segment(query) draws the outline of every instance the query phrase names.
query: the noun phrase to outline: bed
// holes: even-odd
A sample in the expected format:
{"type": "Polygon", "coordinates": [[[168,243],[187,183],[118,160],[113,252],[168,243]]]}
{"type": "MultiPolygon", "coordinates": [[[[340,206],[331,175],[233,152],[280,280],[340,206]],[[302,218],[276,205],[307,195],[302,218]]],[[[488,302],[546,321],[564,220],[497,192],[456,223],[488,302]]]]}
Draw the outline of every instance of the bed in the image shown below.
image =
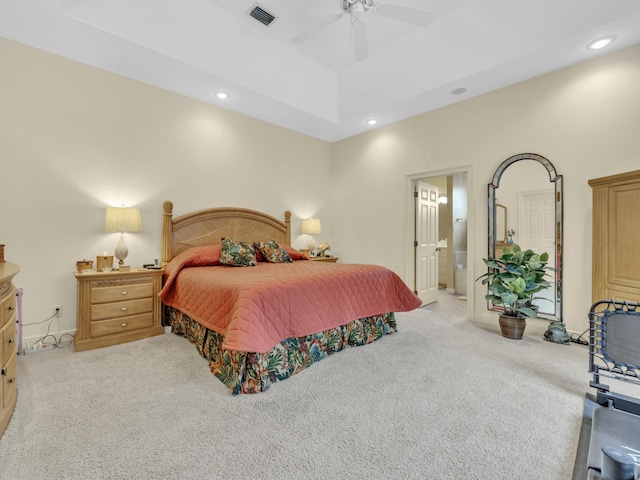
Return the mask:
{"type": "Polygon", "coordinates": [[[261,212],[242,208],[217,208],[202,210],[173,218],[173,204],[167,200],[164,205],[162,263],[165,269],[160,297],[163,303],[163,323],[172,327],[172,331],[187,338],[209,362],[211,372],[230,389],[232,394],[264,392],[275,382],[284,380],[345,347],[367,345],[397,330],[394,312],[413,310],[421,305],[421,301],[394,272],[381,266],[322,262],[311,261],[291,246],[291,213],[286,211],[283,221],[261,212]]]}

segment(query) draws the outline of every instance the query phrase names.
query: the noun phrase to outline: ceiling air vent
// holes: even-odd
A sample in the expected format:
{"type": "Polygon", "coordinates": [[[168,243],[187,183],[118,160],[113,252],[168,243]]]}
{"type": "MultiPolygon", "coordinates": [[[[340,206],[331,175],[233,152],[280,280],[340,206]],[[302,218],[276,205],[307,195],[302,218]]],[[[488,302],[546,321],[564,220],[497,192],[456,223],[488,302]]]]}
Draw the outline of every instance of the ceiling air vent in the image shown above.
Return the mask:
{"type": "Polygon", "coordinates": [[[272,21],[276,19],[274,15],[266,11],[264,8],[257,4],[253,4],[255,5],[249,10],[249,15],[257,20],[265,26],[269,26],[272,21]]]}

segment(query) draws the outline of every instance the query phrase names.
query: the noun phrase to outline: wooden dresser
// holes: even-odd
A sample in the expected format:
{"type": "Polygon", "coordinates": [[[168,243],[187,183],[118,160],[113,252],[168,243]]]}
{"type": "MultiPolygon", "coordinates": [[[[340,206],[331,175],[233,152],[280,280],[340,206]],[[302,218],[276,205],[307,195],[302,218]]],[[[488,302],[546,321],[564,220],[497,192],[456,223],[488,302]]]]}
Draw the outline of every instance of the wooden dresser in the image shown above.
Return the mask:
{"type": "Polygon", "coordinates": [[[153,270],[141,269],[128,272],[102,272],[76,273],[77,283],[77,329],[74,341],[75,351],[81,351],[124,343],[164,333],[161,323],[161,302],[158,296],[161,287],[163,270],[153,270]]]}
{"type": "Polygon", "coordinates": [[[640,301],[640,224],[637,219],[640,208],[640,170],[589,180],[589,184],[592,188],[593,213],[592,298],[593,303],[600,300],[617,300],[640,301]]]}
{"type": "Polygon", "coordinates": [[[0,350],[1,376],[2,382],[0,388],[0,436],[4,432],[14,410],[17,397],[17,352],[16,329],[16,290],[12,282],[13,277],[21,270],[17,265],[7,262],[0,262],[0,326],[0,350]]]}

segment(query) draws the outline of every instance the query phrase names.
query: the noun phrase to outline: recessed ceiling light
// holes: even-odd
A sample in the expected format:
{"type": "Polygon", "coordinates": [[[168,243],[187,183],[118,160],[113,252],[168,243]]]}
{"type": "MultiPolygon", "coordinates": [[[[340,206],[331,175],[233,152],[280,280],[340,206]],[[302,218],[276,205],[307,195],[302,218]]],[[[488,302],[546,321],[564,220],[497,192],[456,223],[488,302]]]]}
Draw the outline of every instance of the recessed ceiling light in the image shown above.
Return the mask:
{"type": "Polygon", "coordinates": [[[462,88],[457,88],[451,91],[452,94],[454,95],[458,95],[466,92],[466,88],[464,88],[460,87],[462,88]]]}
{"type": "Polygon", "coordinates": [[[587,45],[587,48],[593,50],[597,50],[605,47],[614,41],[617,37],[613,35],[608,35],[610,36],[605,36],[597,39],[591,42],[587,45]]]}
{"type": "Polygon", "coordinates": [[[370,119],[366,121],[367,124],[371,126],[372,126],[378,123],[378,120],[374,119],[370,119]]]}
{"type": "Polygon", "coordinates": [[[227,99],[231,96],[229,94],[223,91],[220,91],[215,93],[215,96],[220,99],[225,100],[223,99],[227,99]]]}

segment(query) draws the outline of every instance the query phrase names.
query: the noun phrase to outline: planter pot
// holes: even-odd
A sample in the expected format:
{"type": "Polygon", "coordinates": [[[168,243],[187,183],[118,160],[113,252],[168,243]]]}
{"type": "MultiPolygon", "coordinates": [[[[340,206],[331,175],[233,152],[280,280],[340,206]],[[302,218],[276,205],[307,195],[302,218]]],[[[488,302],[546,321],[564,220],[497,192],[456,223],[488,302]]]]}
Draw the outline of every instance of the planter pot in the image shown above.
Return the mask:
{"type": "Polygon", "coordinates": [[[499,318],[499,323],[501,331],[503,337],[511,339],[521,340],[526,326],[526,322],[525,317],[516,317],[500,315],[499,318]]]}

